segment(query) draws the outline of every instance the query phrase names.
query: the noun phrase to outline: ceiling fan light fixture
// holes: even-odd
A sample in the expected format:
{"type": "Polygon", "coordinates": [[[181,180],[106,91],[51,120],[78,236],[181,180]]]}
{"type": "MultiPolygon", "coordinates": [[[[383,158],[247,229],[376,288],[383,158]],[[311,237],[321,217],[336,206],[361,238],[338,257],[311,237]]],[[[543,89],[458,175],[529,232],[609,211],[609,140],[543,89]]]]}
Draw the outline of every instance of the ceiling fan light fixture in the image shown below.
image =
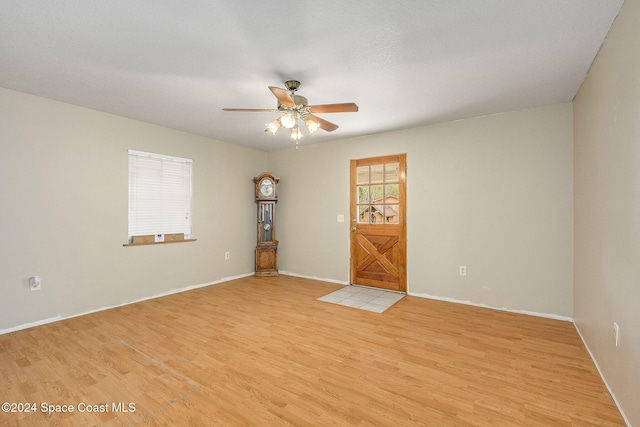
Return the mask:
{"type": "Polygon", "coordinates": [[[277,120],[275,120],[267,124],[266,125],[265,132],[269,132],[275,135],[277,131],[280,127],[281,125],[279,121],[277,120]]]}
{"type": "Polygon", "coordinates": [[[295,141],[297,141],[303,138],[303,135],[299,127],[297,126],[291,130],[291,133],[290,138],[295,141]]]}
{"type": "Polygon", "coordinates": [[[290,112],[284,115],[280,118],[280,122],[284,127],[288,129],[292,129],[296,124],[296,119],[295,114],[290,112]]]}
{"type": "Polygon", "coordinates": [[[310,134],[313,134],[319,127],[320,126],[318,122],[311,119],[306,119],[305,122],[307,128],[310,134]]]}

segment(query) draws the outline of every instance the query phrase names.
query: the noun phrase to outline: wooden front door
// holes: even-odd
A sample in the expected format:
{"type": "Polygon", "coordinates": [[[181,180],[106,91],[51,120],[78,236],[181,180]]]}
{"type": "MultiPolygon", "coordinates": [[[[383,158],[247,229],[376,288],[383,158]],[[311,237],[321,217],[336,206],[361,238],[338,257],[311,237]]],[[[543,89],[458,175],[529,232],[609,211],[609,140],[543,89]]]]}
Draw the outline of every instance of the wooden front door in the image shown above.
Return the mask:
{"type": "Polygon", "coordinates": [[[398,291],[406,293],[406,153],[366,159],[352,160],[350,173],[351,189],[350,215],[351,221],[351,242],[350,283],[355,284],[398,291]]]}

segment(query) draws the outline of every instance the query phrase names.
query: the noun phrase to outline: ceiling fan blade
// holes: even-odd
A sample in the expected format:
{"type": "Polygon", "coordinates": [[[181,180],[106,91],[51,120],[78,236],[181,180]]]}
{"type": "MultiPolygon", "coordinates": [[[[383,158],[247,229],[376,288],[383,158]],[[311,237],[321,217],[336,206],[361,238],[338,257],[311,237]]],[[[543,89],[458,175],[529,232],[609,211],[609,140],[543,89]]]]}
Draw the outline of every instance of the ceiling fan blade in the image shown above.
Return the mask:
{"type": "Polygon", "coordinates": [[[308,107],[311,112],[316,113],[326,113],[349,112],[356,112],[359,110],[357,104],[353,103],[340,103],[336,104],[313,105],[308,107]]]}
{"type": "Polygon", "coordinates": [[[304,120],[310,120],[314,121],[318,124],[320,128],[328,132],[331,132],[337,129],[339,126],[333,123],[332,123],[320,118],[313,115],[306,115],[304,120]]]}
{"type": "Polygon", "coordinates": [[[233,108],[225,108],[221,109],[224,111],[237,112],[279,112],[279,110],[273,109],[253,109],[233,108]]]}
{"type": "Polygon", "coordinates": [[[269,88],[274,95],[282,105],[291,106],[295,106],[295,103],[287,90],[281,88],[270,86],[269,87],[269,88]]]}

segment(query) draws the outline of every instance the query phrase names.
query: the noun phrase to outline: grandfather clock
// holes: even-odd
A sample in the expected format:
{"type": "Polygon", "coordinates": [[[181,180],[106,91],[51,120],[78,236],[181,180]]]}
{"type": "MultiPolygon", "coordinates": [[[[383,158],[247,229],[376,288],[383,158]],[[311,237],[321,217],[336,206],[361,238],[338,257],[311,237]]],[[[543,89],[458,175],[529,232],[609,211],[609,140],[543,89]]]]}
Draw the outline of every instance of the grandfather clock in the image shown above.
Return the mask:
{"type": "Polygon", "coordinates": [[[278,242],[275,238],[275,234],[277,193],[277,186],[279,179],[270,173],[266,172],[254,177],[256,202],[258,208],[257,212],[258,218],[257,246],[255,251],[256,267],[255,276],[278,276],[277,261],[277,248],[278,242]]]}

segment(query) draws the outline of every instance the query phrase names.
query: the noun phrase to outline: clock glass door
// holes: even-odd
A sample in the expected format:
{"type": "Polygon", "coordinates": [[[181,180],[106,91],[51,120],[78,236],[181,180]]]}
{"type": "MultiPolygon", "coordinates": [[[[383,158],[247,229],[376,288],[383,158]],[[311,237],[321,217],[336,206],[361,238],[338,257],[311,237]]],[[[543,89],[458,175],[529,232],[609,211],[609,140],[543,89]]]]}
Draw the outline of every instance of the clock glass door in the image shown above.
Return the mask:
{"type": "Polygon", "coordinates": [[[365,159],[351,160],[351,179],[351,240],[350,283],[405,292],[406,288],[406,184],[406,154],[402,154],[365,159]]]}
{"type": "Polygon", "coordinates": [[[275,223],[274,219],[275,211],[275,202],[260,202],[258,206],[259,212],[258,229],[259,243],[275,243],[275,232],[274,227],[275,223]]]}

